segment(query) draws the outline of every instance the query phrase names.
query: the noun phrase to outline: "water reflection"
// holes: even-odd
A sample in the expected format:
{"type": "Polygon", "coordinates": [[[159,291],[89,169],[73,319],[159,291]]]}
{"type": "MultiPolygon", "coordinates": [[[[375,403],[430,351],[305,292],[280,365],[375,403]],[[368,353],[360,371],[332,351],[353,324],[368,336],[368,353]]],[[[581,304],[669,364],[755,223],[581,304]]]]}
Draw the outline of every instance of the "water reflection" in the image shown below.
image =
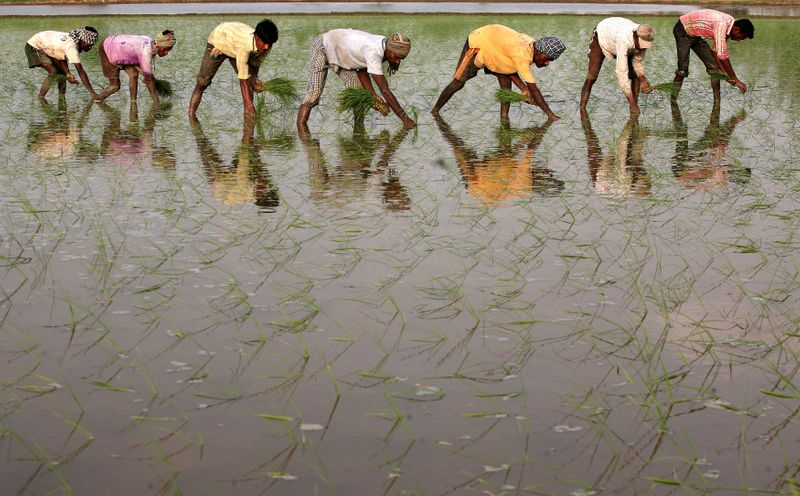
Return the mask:
{"type": "Polygon", "coordinates": [[[385,129],[375,136],[370,136],[364,127],[363,122],[357,122],[350,137],[338,137],[339,163],[336,168],[329,168],[327,159],[318,140],[309,135],[301,137],[308,159],[310,195],[313,202],[343,206],[359,199],[382,205],[389,210],[398,211],[410,209],[410,196],[391,163],[397,150],[410,131],[404,128],[392,135],[385,129]]]}
{"type": "MultiPolygon", "coordinates": [[[[260,134],[256,136],[256,120],[246,118],[244,123],[241,142],[230,164],[225,163],[217,150],[205,134],[199,121],[192,121],[192,129],[201,161],[212,189],[214,200],[226,205],[241,205],[252,202],[264,212],[274,212],[280,202],[278,189],[269,172],[262,162],[260,155],[267,141],[260,134]]],[[[286,146],[285,140],[279,139],[275,142],[281,147],[286,146]]]]}
{"type": "Polygon", "coordinates": [[[651,180],[643,165],[642,153],[647,132],[640,126],[636,115],[631,117],[621,131],[612,152],[604,154],[597,136],[592,128],[588,112],[581,112],[581,119],[587,145],[587,159],[589,172],[593,185],[598,193],[616,197],[625,197],[631,194],[643,197],[651,193],[651,180]]]}
{"type": "Polygon", "coordinates": [[[671,107],[674,131],[676,135],[676,145],[672,168],[673,173],[679,183],[689,188],[702,189],[709,189],[727,186],[729,182],[742,185],[750,180],[751,168],[725,161],[726,152],[733,132],[738,124],[745,119],[746,113],[742,110],[726,120],[724,124],[720,124],[720,108],[716,105],[712,110],[710,120],[703,135],[693,146],[689,147],[688,126],[684,123],[678,103],[673,100],[671,107]]]}
{"type": "Polygon", "coordinates": [[[499,206],[514,198],[524,198],[533,193],[549,196],[557,194],[564,189],[564,183],[555,177],[547,167],[535,163],[535,153],[552,122],[549,121],[538,127],[519,129],[512,128],[505,122],[497,129],[495,138],[497,142],[496,148],[482,156],[469,147],[464,142],[441,117],[436,117],[436,123],[444,138],[451,146],[465,186],[470,196],[490,207],[499,206]]]}
{"type": "Polygon", "coordinates": [[[169,105],[152,105],[140,124],[138,107],[134,102],[130,106],[127,125],[123,127],[122,113],[117,109],[104,103],[98,103],[98,107],[104,112],[106,119],[106,125],[102,135],[100,147],[100,155],[114,163],[126,166],[151,164],[166,170],[174,170],[176,165],[176,158],[173,152],[167,147],[155,144],[154,133],[156,123],[169,115],[169,105]]]}
{"type": "Polygon", "coordinates": [[[63,159],[73,157],[91,161],[96,157],[96,150],[83,135],[83,131],[86,125],[92,106],[91,102],[83,107],[79,112],[68,112],[66,98],[60,98],[56,107],[43,99],[39,99],[40,108],[44,117],[44,122],[32,122],[29,127],[27,142],[28,146],[28,151],[43,159],[63,159]]]}

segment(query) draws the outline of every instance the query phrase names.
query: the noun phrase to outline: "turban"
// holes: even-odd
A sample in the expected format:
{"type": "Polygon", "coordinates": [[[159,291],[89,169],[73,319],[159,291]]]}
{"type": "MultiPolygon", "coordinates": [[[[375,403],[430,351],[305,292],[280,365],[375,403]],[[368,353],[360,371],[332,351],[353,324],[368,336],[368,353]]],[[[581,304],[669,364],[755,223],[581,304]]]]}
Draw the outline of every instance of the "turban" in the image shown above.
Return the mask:
{"type": "Polygon", "coordinates": [[[69,36],[76,44],[80,44],[81,41],[93,46],[96,42],[98,37],[98,33],[92,29],[86,29],[89,28],[88,26],[83,28],[79,28],[69,32],[69,36]]]}
{"type": "Polygon", "coordinates": [[[165,34],[160,33],[155,36],[154,40],[156,47],[163,48],[172,48],[176,44],[176,40],[175,36],[173,32],[169,32],[165,34]]]}
{"type": "Polygon", "coordinates": [[[555,60],[564,52],[566,48],[563,42],[558,37],[546,36],[536,40],[534,43],[535,50],[544,54],[551,60],[555,60]]]}
{"type": "Polygon", "coordinates": [[[388,38],[386,48],[402,59],[406,58],[410,51],[411,47],[411,41],[404,35],[400,33],[395,33],[388,38]]]}

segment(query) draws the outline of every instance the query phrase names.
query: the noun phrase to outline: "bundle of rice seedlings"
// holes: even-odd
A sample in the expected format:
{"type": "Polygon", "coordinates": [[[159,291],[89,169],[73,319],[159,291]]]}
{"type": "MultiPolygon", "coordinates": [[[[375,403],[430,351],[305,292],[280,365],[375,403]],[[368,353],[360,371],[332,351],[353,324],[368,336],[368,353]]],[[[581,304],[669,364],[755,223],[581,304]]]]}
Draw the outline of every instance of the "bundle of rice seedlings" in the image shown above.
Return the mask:
{"type": "Polygon", "coordinates": [[[57,84],[63,82],[67,82],[67,78],[65,74],[58,74],[51,76],[52,80],[52,84],[53,83],[57,84]]]}
{"type": "Polygon", "coordinates": [[[681,86],[674,82],[668,82],[666,83],[662,83],[654,85],[651,87],[653,91],[657,91],[661,92],[666,93],[672,96],[677,96],[680,92],[681,86]]]}
{"type": "Polygon", "coordinates": [[[510,89],[504,89],[500,88],[495,93],[495,99],[500,103],[520,103],[526,101],[526,97],[524,94],[518,93],[510,89]]]}
{"type": "Polygon", "coordinates": [[[173,90],[170,82],[162,79],[155,78],[154,81],[156,93],[163,98],[170,98],[173,94],[173,90]]]}
{"type": "Polygon", "coordinates": [[[297,89],[295,82],[289,79],[281,77],[278,77],[267,81],[262,84],[262,91],[266,91],[279,100],[282,104],[288,104],[298,100],[300,96],[297,89]]]}
{"type": "Polygon", "coordinates": [[[362,88],[346,88],[338,94],[338,104],[337,108],[340,113],[351,111],[354,117],[358,119],[363,118],[372,107],[378,103],[371,93],[362,88]]]}

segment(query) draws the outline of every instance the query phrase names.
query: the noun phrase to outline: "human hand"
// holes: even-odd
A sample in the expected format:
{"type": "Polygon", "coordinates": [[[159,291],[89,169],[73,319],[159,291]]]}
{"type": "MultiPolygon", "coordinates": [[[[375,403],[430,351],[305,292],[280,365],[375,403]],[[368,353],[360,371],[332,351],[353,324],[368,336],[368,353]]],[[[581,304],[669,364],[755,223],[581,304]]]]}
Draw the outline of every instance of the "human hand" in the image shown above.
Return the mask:
{"type": "Polygon", "coordinates": [[[403,120],[404,127],[407,129],[412,129],[416,127],[416,122],[415,122],[411,119],[407,117],[406,116],[403,120]]]}
{"type": "Polygon", "coordinates": [[[252,84],[253,91],[257,93],[261,93],[267,89],[265,84],[260,80],[259,79],[255,79],[252,84]]]}
{"type": "Polygon", "coordinates": [[[649,82],[645,79],[644,78],[641,82],[640,89],[641,92],[646,94],[651,92],[652,88],[649,82]]]}
{"type": "Polygon", "coordinates": [[[72,73],[67,73],[66,76],[66,80],[71,84],[77,84],[78,82],[72,73]]]}
{"type": "Polygon", "coordinates": [[[733,79],[735,80],[731,80],[731,84],[732,84],[738,88],[742,93],[746,93],[748,89],[744,83],[737,79],[733,79]]]}
{"type": "Polygon", "coordinates": [[[389,112],[389,111],[388,107],[379,103],[377,103],[372,106],[372,108],[378,112],[383,116],[387,116],[389,112]]]}

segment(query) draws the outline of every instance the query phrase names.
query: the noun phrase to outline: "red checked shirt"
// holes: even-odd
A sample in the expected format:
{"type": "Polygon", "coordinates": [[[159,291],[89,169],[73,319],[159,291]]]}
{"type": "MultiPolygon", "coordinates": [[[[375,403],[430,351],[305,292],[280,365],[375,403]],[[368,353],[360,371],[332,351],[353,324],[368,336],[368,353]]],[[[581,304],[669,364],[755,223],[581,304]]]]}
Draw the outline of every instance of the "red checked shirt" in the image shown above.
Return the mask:
{"type": "Polygon", "coordinates": [[[734,17],[719,11],[708,9],[702,9],[689,12],[679,18],[689,36],[695,36],[714,41],[712,49],[716,54],[719,59],[728,59],[729,55],[727,49],[727,36],[730,32],[734,23],[734,17]]]}

